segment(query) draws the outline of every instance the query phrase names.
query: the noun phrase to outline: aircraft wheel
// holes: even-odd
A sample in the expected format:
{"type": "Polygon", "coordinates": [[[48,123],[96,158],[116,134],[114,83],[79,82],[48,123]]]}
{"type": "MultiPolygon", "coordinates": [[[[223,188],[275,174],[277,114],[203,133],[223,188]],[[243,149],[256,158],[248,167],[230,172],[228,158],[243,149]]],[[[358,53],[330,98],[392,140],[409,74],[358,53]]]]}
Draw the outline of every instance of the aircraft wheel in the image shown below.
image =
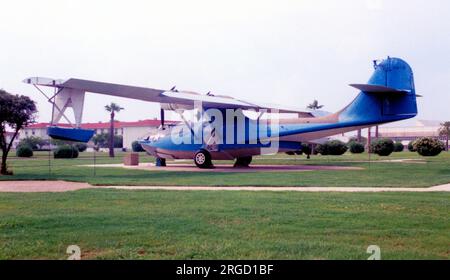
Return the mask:
{"type": "Polygon", "coordinates": [[[194,162],[198,168],[211,168],[213,167],[211,159],[211,156],[209,152],[205,150],[201,150],[197,152],[194,157],[194,162]]]}
{"type": "Polygon", "coordinates": [[[234,167],[248,167],[252,160],[252,156],[247,156],[245,157],[240,157],[236,158],[236,163],[235,161],[234,167]]]}

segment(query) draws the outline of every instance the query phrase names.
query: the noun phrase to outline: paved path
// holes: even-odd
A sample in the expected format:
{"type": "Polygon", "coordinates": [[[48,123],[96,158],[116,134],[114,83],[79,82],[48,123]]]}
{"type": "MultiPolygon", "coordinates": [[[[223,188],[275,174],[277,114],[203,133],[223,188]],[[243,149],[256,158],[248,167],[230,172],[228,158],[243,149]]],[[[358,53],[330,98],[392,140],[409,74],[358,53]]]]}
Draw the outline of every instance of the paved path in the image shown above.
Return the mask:
{"type": "Polygon", "coordinates": [[[174,190],[193,191],[204,190],[215,191],[219,190],[236,191],[287,191],[310,192],[425,192],[450,191],[450,183],[445,185],[443,185],[425,188],[400,188],[378,187],[286,187],[240,186],[164,186],[111,186],[107,188],[129,190],[174,190]]]}
{"type": "Polygon", "coordinates": [[[223,186],[93,186],[87,183],[59,181],[0,181],[0,192],[58,192],[71,191],[90,188],[94,188],[132,190],[171,190],[194,191],[206,190],[213,191],[221,190],[234,191],[288,191],[311,192],[440,192],[438,191],[450,192],[450,183],[433,187],[419,188],[399,188],[377,187],[272,187],[240,186],[231,186],[227,187],[223,186]]]}
{"type": "MultiPolygon", "coordinates": [[[[141,163],[136,166],[126,166],[122,164],[97,164],[96,167],[120,167],[129,169],[133,169],[153,171],[195,172],[235,172],[240,173],[263,172],[299,172],[319,170],[362,170],[362,167],[344,166],[320,165],[252,165],[249,167],[240,167],[234,168],[232,164],[216,164],[213,169],[202,169],[197,167],[193,164],[175,164],[171,163],[164,167],[158,167],[151,163],[141,163]]],[[[92,167],[95,165],[79,165],[82,166],[92,167]]]]}

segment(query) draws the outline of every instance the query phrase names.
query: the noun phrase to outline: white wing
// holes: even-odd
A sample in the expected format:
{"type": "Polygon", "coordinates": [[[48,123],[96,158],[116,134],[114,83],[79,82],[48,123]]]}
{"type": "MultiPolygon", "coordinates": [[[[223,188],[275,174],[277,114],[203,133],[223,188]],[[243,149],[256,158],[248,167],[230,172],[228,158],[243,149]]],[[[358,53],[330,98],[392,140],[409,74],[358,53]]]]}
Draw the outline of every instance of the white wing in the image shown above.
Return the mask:
{"type": "Polygon", "coordinates": [[[59,80],[48,78],[36,77],[32,77],[24,80],[23,82],[30,84],[53,87],[61,89],[74,89],[80,92],[89,92],[127,98],[160,103],[181,105],[185,109],[194,108],[194,101],[202,102],[203,108],[235,109],[252,110],[259,111],[263,109],[270,110],[277,110],[281,113],[298,113],[300,117],[313,117],[313,113],[309,110],[301,109],[293,107],[274,104],[268,104],[257,102],[250,102],[220,95],[202,95],[194,92],[184,91],[174,91],[132,86],[100,82],[73,78],[66,80],[59,80]]]}

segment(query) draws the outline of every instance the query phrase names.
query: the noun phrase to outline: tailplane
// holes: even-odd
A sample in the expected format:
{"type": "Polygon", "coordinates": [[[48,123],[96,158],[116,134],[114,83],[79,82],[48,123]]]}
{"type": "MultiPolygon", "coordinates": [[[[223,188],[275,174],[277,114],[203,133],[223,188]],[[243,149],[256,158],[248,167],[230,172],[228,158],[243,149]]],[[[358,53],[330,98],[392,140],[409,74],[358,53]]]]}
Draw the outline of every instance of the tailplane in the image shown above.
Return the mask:
{"type": "Polygon", "coordinates": [[[379,63],[374,62],[375,71],[369,80],[367,84],[350,84],[361,91],[353,102],[343,109],[339,115],[340,120],[352,120],[356,122],[367,123],[381,123],[394,121],[411,118],[417,115],[417,108],[416,97],[413,74],[411,67],[402,59],[389,57],[379,63]]]}

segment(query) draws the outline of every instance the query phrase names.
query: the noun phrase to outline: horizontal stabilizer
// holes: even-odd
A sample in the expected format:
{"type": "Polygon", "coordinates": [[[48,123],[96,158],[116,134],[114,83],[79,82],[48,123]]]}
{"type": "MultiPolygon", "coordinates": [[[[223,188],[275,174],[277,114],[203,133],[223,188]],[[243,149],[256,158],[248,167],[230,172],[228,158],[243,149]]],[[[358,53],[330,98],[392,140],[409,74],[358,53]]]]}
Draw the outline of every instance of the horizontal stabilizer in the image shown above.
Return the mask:
{"type": "Polygon", "coordinates": [[[411,92],[411,90],[403,89],[399,89],[383,86],[379,85],[365,84],[351,84],[349,85],[364,92],[371,93],[392,93],[390,92],[402,93],[406,94],[411,92]]]}

